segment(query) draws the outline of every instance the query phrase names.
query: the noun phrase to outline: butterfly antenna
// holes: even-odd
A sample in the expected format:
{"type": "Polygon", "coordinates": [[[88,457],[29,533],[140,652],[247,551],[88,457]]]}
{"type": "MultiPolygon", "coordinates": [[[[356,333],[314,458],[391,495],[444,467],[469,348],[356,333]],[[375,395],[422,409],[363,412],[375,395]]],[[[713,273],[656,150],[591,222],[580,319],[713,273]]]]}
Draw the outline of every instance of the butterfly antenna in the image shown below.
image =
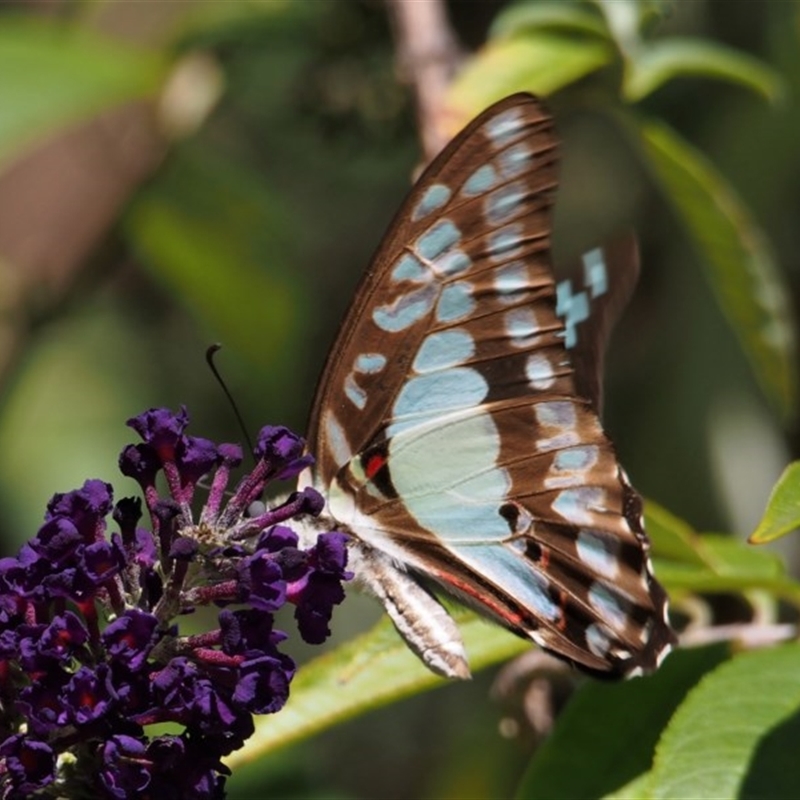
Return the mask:
{"type": "Polygon", "coordinates": [[[246,426],[235,400],[224,379],[221,375],[214,361],[217,352],[222,349],[222,344],[216,343],[207,348],[206,353],[206,361],[211,371],[225,395],[233,411],[238,424],[246,442],[251,455],[255,462],[254,447],[246,426]]]}

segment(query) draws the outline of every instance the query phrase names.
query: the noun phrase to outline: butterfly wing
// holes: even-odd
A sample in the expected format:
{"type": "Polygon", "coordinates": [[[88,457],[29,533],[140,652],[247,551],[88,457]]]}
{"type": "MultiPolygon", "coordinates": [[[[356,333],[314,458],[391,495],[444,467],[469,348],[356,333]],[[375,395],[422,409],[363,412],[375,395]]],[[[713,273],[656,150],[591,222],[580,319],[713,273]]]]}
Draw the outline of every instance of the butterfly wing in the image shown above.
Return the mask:
{"type": "MultiPolygon", "coordinates": [[[[557,144],[550,117],[536,99],[518,94],[493,106],[470,124],[426,170],[393,222],[358,291],[322,377],[310,422],[309,443],[318,460],[312,482],[327,496],[329,513],[357,539],[357,572],[377,591],[404,637],[431,666],[437,639],[458,637],[454,627],[433,628],[425,622],[438,606],[422,585],[429,579],[505,626],[592,672],[623,675],[654,668],[673,639],[666,618],[666,596],[651,574],[639,499],[628,483],[596,415],[600,392],[590,347],[578,347],[580,328],[596,305],[603,333],[617,306],[605,251],[595,252],[582,287],[568,280],[556,286],[550,261],[551,208],[557,181],[557,144]]],[[[625,275],[636,268],[635,259],[620,259],[625,275]]]]}
{"type": "Polygon", "coordinates": [[[629,233],[613,240],[603,247],[590,250],[576,263],[570,264],[565,271],[567,277],[557,284],[556,313],[575,328],[574,333],[565,335],[565,343],[568,347],[578,395],[589,399],[600,417],[602,410],[602,383],[605,348],[612,328],[621,315],[633,292],[639,273],[638,251],[635,236],[629,233]]]}

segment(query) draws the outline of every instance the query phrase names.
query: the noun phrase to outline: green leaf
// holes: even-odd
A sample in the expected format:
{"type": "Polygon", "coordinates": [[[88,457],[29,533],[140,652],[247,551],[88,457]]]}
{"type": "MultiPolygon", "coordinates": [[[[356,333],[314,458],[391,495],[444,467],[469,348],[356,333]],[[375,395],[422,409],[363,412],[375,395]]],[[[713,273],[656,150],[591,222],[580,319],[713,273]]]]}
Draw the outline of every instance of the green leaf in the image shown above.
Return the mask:
{"type": "Polygon", "coordinates": [[[617,53],[609,42],[599,38],[576,38],[542,30],[524,35],[492,41],[474,56],[451,85],[447,97],[448,117],[452,118],[453,133],[479,112],[494,102],[516,92],[527,91],[540,96],[546,96],[614,62],[617,53]]]}
{"type": "Polygon", "coordinates": [[[711,286],[723,311],[738,337],[756,376],[766,393],[787,418],[794,413],[797,394],[797,360],[794,322],[787,300],[789,293],[776,267],[763,234],[731,188],[707,160],[666,125],[650,120],[640,124],[647,160],[667,199],[671,203],[700,253],[711,286]]]}
{"type": "Polygon", "coordinates": [[[704,554],[719,576],[728,576],[745,577],[752,580],[781,578],[786,577],[786,570],[782,557],[778,554],[766,551],[759,551],[731,536],[708,534],[704,534],[701,539],[704,554]]]}
{"type": "MultiPolygon", "coordinates": [[[[309,736],[335,724],[391,702],[446,684],[446,680],[431,673],[407,647],[386,619],[366,633],[302,666],[292,684],[288,704],[277,714],[256,718],[256,731],[243,748],[230,756],[226,762],[231,766],[251,761],[265,753],[309,736]]],[[[451,610],[464,638],[473,672],[530,649],[531,644],[465,610],[451,610]]]]}
{"type": "Polygon", "coordinates": [[[650,769],[659,736],[683,698],[701,675],[717,666],[726,656],[727,648],[717,645],[713,647],[673,652],[654,675],[616,683],[588,682],[575,694],[560,717],[552,734],[536,752],[517,792],[517,797],[526,800],[549,800],[553,798],[598,798],[620,789],[650,769]]]}
{"type": "Polygon", "coordinates": [[[602,12],[611,35],[621,52],[626,52],[639,46],[642,31],[648,18],[659,14],[653,8],[654,3],[649,0],[592,0],[593,4],[599,8],[602,12]]]}
{"type": "Polygon", "coordinates": [[[656,574],[671,595],[676,596],[682,592],[698,593],[709,592],[735,592],[742,593],[754,590],[765,590],[796,605],[800,603],[800,585],[786,573],[782,559],[777,554],[756,550],[730,537],[709,535],[698,536],[698,550],[707,562],[703,565],[680,563],[661,560],[656,561],[656,574]]]}
{"type": "Polygon", "coordinates": [[[796,768],[796,749],[800,728],[800,645],[793,643],[765,650],[742,654],[705,677],[690,693],[675,714],[660,741],[650,779],[648,796],[654,798],[740,798],[800,796],[800,772],[796,768]]]}
{"type": "Polygon", "coordinates": [[[166,74],[167,64],[151,53],[133,48],[121,42],[104,39],[89,31],[58,23],[4,16],[0,33],[0,166],[25,148],[42,141],[64,127],[92,117],[105,110],[136,99],[155,96],[166,74]]]}
{"type": "Polygon", "coordinates": [[[606,800],[644,800],[648,795],[650,776],[649,772],[638,776],[627,784],[605,796],[606,800]]]}
{"type": "Polygon", "coordinates": [[[800,460],[789,465],[782,474],[775,485],[768,500],[765,512],[755,531],[750,538],[750,542],[756,544],[763,544],[774,540],[800,527],[800,460]]]}
{"type": "Polygon", "coordinates": [[[782,98],[786,90],[784,82],[776,72],[752,56],[717,43],[704,40],[674,37],[645,45],[627,62],[623,93],[630,102],[637,102],[673,79],[679,77],[710,78],[732,82],[755,92],[771,102],[776,102],[782,98]]]}
{"type": "Polygon", "coordinates": [[[685,522],[655,503],[648,500],[645,506],[645,530],[652,543],[654,554],[659,558],[702,565],[707,563],[697,549],[698,540],[696,532],[685,522]]]}
{"type": "Polygon", "coordinates": [[[652,542],[656,574],[671,594],[698,592],[746,592],[756,589],[762,589],[794,603],[800,602],[800,585],[788,575],[784,562],[779,555],[765,551],[758,551],[733,537],[713,534],[698,534],[686,523],[649,500],[646,506],[646,530],[652,542]]]}
{"type": "Polygon", "coordinates": [[[540,2],[535,4],[525,3],[510,6],[499,14],[493,22],[489,32],[490,39],[525,35],[543,29],[585,36],[593,36],[608,37],[608,30],[601,16],[579,5],[560,2],[540,2]]]}

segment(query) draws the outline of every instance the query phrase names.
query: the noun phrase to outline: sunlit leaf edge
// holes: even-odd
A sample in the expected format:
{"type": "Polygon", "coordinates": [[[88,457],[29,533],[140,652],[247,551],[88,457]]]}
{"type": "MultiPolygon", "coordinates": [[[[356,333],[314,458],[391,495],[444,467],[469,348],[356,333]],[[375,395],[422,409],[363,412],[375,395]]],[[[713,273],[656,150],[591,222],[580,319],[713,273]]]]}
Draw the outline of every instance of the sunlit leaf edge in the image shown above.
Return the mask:
{"type": "Polygon", "coordinates": [[[654,763],[647,786],[652,798],[695,797],[740,798],[741,785],[756,748],[770,728],[800,709],[800,643],[791,643],[772,648],[740,654],[704,677],[690,693],[672,718],[658,744],[654,763]]]}
{"type": "Polygon", "coordinates": [[[713,41],[675,37],[644,44],[627,62],[622,94],[631,102],[637,102],[655,91],[671,80],[681,77],[705,78],[726,81],[750,90],[772,103],[780,101],[786,94],[785,82],[779,74],[762,62],[747,54],[713,41]]]}
{"type": "Polygon", "coordinates": [[[638,123],[636,136],[641,145],[643,158],[700,254],[705,273],[724,315],[733,329],[760,385],[787,420],[794,415],[797,395],[797,368],[795,323],[788,301],[788,290],[774,262],[765,237],[731,187],[704,157],[662,122],[644,119],[638,123]]]}
{"type": "Polygon", "coordinates": [[[526,35],[539,30],[551,30],[569,34],[608,37],[609,32],[602,15],[576,5],[559,2],[543,2],[534,4],[522,4],[512,5],[500,12],[491,25],[488,38],[495,39],[526,35]]]}
{"type": "Polygon", "coordinates": [[[764,544],[775,540],[795,530],[800,527],[800,461],[796,461],[785,468],[772,490],[763,516],[749,540],[752,544],[764,544]]]}
{"type": "Polygon", "coordinates": [[[599,38],[579,38],[562,35],[549,30],[538,30],[524,35],[490,42],[472,57],[449,88],[446,98],[446,134],[453,135],[481,111],[492,103],[516,92],[530,92],[538,96],[545,97],[577,81],[614,63],[617,58],[616,50],[609,41],[599,38]]]}
{"type": "Polygon", "coordinates": [[[587,680],[573,695],[559,718],[551,735],[534,753],[517,792],[517,800],[548,800],[553,797],[598,797],[611,791],[618,791],[651,768],[658,739],[675,710],[700,677],[726,659],[730,653],[726,644],[719,644],[673,652],[654,675],[611,683],[587,680]],[[571,767],[580,763],[580,769],[571,767]]]}

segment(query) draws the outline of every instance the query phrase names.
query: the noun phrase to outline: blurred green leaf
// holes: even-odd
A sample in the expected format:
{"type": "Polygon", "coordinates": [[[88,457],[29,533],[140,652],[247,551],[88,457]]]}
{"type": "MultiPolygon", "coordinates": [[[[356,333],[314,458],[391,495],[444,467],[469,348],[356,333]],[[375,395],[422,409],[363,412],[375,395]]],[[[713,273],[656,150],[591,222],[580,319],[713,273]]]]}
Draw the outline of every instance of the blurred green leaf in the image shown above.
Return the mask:
{"type": "MultiPolygon", "coordinates": [[[[212,45],[227,41],[236,44],[241,42],[243,36],[258,36],[261,32],[288,37],[293,44],[297,44],[298,24],[307,19],[313,19],[318,12],[313,5],[295,0],[238,0],[234,2],[217,2],[185,3],[169,35],[172,40],[180,39],[181,43],[198,46],[212,45]]],[[[285,41],[279,45],[285,47],[285,41]]]]}
{"type": "Polygon", "coordinates": [[[670,592],[714,592],[721,591],[746,592],[755,589],[765,589],[794,603],[800,602],[800,584],[790,577],[781,556],[770,552],[755,550],[750,546],[730,536],[697,533],[689,525],[656,504],[648,501],[646,508],[646,530],[653,544],[657,576],[670,592]]]}
{"type": "Polygon", "coordinates": [[[607,37],[608,31],[601,16],[584,7],[574,4],[566,4],[562,2],[540,2],[535,4],[525,3],[510,6],[502,11],[493,22],[489,32],[490,38],[501,38],[525,35],[540,29],[547,29],[571,34],[607,37]]]}
{"type": "Polygon", "coordinates": [[[655,555],[659,558],[669,559],[675,561],[700,564],[706,563],[697,549],[697,534],[688,524],[662,507],[653,502],[648,500],[645,506],[645,529],[651,541],[655,555]]]}
{"type": "Polygon", "coordinates": [[[73,28],[65,24],[4,16],[0,31],[0,131],[0,166],[17,154],[19,150],[46,139],[60,129],[132,100],[155,96],[166,74],[168,63],[152,53],[103,38],[85,29],[73,28]]]}
{"type": "Polygon", "coordinates": [[[795,768],[800,704],[800,645],[793,643],[769,649],[742,654],[705,677],[689,694],[668,725],[659,743],[650,777],[648,798],[691,798],[800,797],[800,772],[795,768]],[[780,762],[788,768],[774,769],[780,762]]]}
{"type": "Polygon", "coordinates": [[[788,466],[783,472],[774,487],[768,500],[765,512],[750,540],[753,544],[763,544],[774,540],[800,527],[800,461],[796,461],[788,466]]]}
{"type": "MultiPolygon", "coordinates": [[[[231,755],[227,762],[230,766],[250,761],[269,751],[294,742],[367,711],[445,684],[446,680],[431,673],[408,648],[386,619],[365,634],[302,666],[292,685],[289,701],[279,714],[257,718],[256,732],[242,749],[231,755]]],[[[530,648],[529,643],[463,609],[452,610],[464,639],[473,672],[507,659],[530,648]]]]}
{"type": "Polygon", "coordinates": [[[548,800],[552,798],[598,798],[622,788],[651,767],[658,738],[684,696],[703,674],[714,668],[727,656],[726,647],[718,646],[674,652],[654,675],[616,683],[588,682],[575,694],[560,717],[552,734],[536,752],[517,792],[519,800],[548,800]]]}
{"type": "Polygon", "coordinates": [[[454,133],[479,112],[494,102],[516,92],[527,91],[540,96],[546,96],[612,63],[615,58],[615,50],[609,42],[599,38],[577,38],[563,35],[550,31],[539,30],[520,36],[496,40],[489,43],[472,58],[449,88],[447,98],[448,116],[454,133]]]}
{"type": "Polygon", "coordinates": [[[707,559],[713,566],[718,575],[745,576],[749,579],[770,579],[787,577],[786,566],[780,555],[767,551],[756,551],[750,546],[730,536],[710,534],[705,534],[700,537],[703,551],[707,559]]]}
{"type": "Polygon", "coordinates": [[[621,52],[628,52],[639,46],[641,39],[641,33],[650,18],[663,18],[665,12],[659,8],[660,0],[603,0],[591,0],[602,12],[611,35],[621,52]]]}
{"type": "Polygon", "coordinates": [[[260,184],[253,182],[230,162],[215,160],[210,152],[184,149],[154,183],[138,196],[125,221],[125,229],[135,249],[142,255],[145,265],[227,345],[246,355],[253,364],[276,364],[291,356],[290,343],[297,337],[303,309],[298,283],[287,260],[286,241],[293,228],[276,199],[260,184]]]}
{"type": "Polygon", "coordinates": [[[729,81],[756,92],[772,103],[780,100],[785,91],[784,82],[778,74],[760,61],[747,54],[714,42],[704,40],[673,37],[644,45],[627,61],[623,93],[629,101],[636,102],[650,94],[669,81],[679,77],[709,78],[729,81]]]}
{"type": "Polygon", "coordinates": [[[786,573],[781,558],[771,553],[755,551],[728,537],[714,537],[705,535],[700,538],[703,551],[711,556],[713,564],[704,566],[660,560],[656,560],[656,574],[670,594],[676,595],[681,592],[703,593],[712,592],[733,592],[742,593],[758,589],[765,590],[796,605],[800,604],[800,585],[786,573]]]}
{"type": "Polygon", "coordinates": [[[788,291],[774,263],[764,236],[731,188],[704,157],[668,127],[650,119],[640,125],[648,162],[667,199],[673,206],[702,257],[709,281],[722,309],[735,331],[755,373],[764,390],[786,417],[794,414],[797,394],[797,362],[794,323],[788,304],[788,291]]]}

